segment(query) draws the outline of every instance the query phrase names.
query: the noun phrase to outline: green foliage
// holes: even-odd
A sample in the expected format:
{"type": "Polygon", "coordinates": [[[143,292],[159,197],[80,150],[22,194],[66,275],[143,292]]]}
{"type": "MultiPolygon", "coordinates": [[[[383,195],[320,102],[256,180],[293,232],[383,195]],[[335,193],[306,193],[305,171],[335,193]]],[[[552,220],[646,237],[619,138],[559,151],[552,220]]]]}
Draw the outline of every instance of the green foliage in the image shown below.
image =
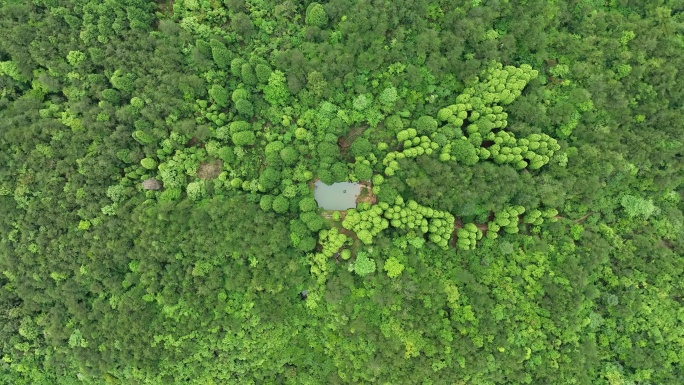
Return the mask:
{"type": "Polygon", "coordinates": [[[317,71],[312,71],[314,72],[309,73],[307,77],[307,86],[314,94],[318,96],[322,96],[326,91],[328,84],[323,74],[317,71]]]}
{"type": "Polygon", "coordinates": [[[231,134],[231,138],[233,142],[236,146],[245,146],[254,145],[256,141],[256,137],[254,132],[250,131],[242,131],[231,134]]]}
{"type": "Polygon", "coordinates": [[[145,158],[141,160],[140,163],[145,169],[151,170],[155,170],[157,167],[157,163],[155,159],[151,158],[145,158]]]}
{"type": "Polygon", "coordinates": [[[318,207],[318,205],[314,198],[310,197],[307,197],[300,200],[299,205],[300,210],[304,212],[315,211],[318,207]]]}
{"type": "Polygon", "coordinates": [[[306,10],[305,21],[307,25],[320,27],[324,27],[328,22],[328,17],[322,5],[316,2],[312,2],[307,6],[306,10]]]}
{"type": "Polygon", "coordinates": [[[259,82],[254,71],[254,69],[251,64],[247,63],[243,63],[240,69],[240,75],[244,83],[248,85],[255,85],[259,82]]]}
{"type": "Polygon", "coordinates": [[[389,226],[389,222],[384,218],[382,218],[382,208],[377,205],[369,207],[360,207],[348,210],[342,224],[344,228],[355,232],[360,241],[361,241],[365,244],[371,244],[374,237],[378,235],[381,231],[389,226]]]}
{"type": "Polygon", "coordinates": [[[290,146],[286,146],[288,147],[285,147],[279,152],[281,160],[287,165],[291,165],[290,166],[294,164],[300,159],[300,155],[298,151],[294,148],[290,146]]]}
{"type": "Polygon", "coordinates": [[[190,182],[187,186],[186,190],[188,197],[194,201],[198,201],[206,196],[206,189],[204,183],[205,182],[197,181],[195,182],[190,182]]]}
{"type": "Polygon", "coordinates": [[[332,179],[336,182],[344,182],[348,180],[349,172],[348,166],[345,163],[337,162],[330,167],[330,171],[332,179]]]}
{"type": "Polygon", "coordinates": [[[323,228],[324,224],[323,218],[315,212],[311,211],[303,212],[300,216],[300,218],[306,225],[311,232],[317,232],[323,228]]]}
{"type": "Polygon", "coordinates": [[[361,94],[356,97],[353,102],[353,106],[354,110],[361,111],[363,111],[370,106],[372,100],[367,95],[363,94],[361,94]]]}
{"type": "Polygon", "coordinates": [[[270,74],[268,80],[268,84],[264,88],[264,99],[269,103],[274,106],[283,106],[287,103],[289,96],[289,92],[287,88],[285,76],[282,72],[276,70],[270,74]]]}
{"type": "Polygon", "coordinates": [[[638,217],[649,218],[656,210],[656,208],[652,201],[640,197],[629,195],[624,195],[620,202],[625,211],[630,218],[638,217]]]}
{"type": "Polygon", "coordinates": [[[224,44],[218,40],[214,39],[210,39],[209,44],[211,48],[211,53],[214,61],[218,68],[225,70],[229,68],[231,63],[230,52],[224,44]]]}
{"type": "Polygon", "coordinates": [[[512,2],[390,2],[164,1],[35,1],[0,1],[0,148],[0,346],[1,384],[222,384],[452,384],[681,384],[683,240],[681,102],[684,98],[680,7],[671,2],[512,2]],[[315,173],[326,183],[371,178],[373,196],[346,213],[317,210],[310,185],[315,173]]]}
{"type": "Polygon", "coordinates": [[[358,163],[355,166],[354,171],[354,175],[358,180],[367,181],[365,180],[370,180],[373,176],[373,171],[370,165],[362,163],[358,163]]]}
{"type": "Polygon", "coordinates": [[[266,167],[262,172],[259,177],[259,183],[261,192],[262,191],[268,192],[272,190],[281,183],[281,175],[278,169],[271,167],[266,167]]]}
{"type": "Polygon", "coordinates": [[[386,87],[379,96],[378,99],[384,109],[390,110],[395,104],[399,98],[399,96],[396,87],[386,87]]]}
{"type": "Polygon", "coordinates": [[[134,85],[135,75],[131,73],[124,73],[120,70],[116,70],[110,78],[110,83],[117,89],[129,93],[133,91],[134,85]]]}
{"type": "Polygon", "coordinates": [[[266,212],[271,210],[273,205],[274,197],[271,195],[263,195],[260,200],[259,204],[261,209],[266,212]]]}
{"type": "Polygon", "coordinates": [[[120,95],[118,91],[113,89],[106,89],[101,92],[101,96],[102,100],[107,101],[117,106],[120,102],[120,95]]]}
{"type": "Polygon", "coordinates": [[[422,134],[431,134],[436,130],[438,126],[438,122],[433,118],[429,116],[421,116],[416,122],[415,127],[418,132],[422,134]]]}
{"type": "MultiPolygon", "coordinates": [[[[261,83],[266,83],[270,81],[271,81],[271,76],[273,75],[273,71],[269,65],[262,63],[260,63],[255,66],[255,73],[256,77],[260,84],[261,83]]],[[[277,77],[279,78],[282,74],[281,74],[277,77]]]]}
{"type": "Polygon", "coordinates": [[[219,107],[224,107],[228,106],[229,94],[227,89],[221,86],[217,85],[212,85],[208,92],[214,104],[219,107]]]}
{"type": "Polygon", "coordinates": [[[357,157],[365,157],[371,153],[373,147],[367,138],[359,137],[354,141],[350,147],[350,152],[352,156],[357,157]]]}
{"type": "Polygon", "coordinates": [[[153,143],[154,143],[155,139],[149,134],[144,131],[140,130],[135,130],[132,135],[134,139],[143,145],[149,145],[153,143]]]}
{"type": "Polygon", "coordinates": [[[478,153],[474,145],[462,137],[461,140],[457,140],[452,142],[444,147],[442,151],[443,155],[445,153],[449,154],[449,159],[454,160],[465,165],[472,165],[476,164],[479,160],[478,153]]]}
{"type": "Polygon", "coordinates": [[[368,253],[364,252],[358,252],[356,259],[353,264],[354,271],[358,276],[364,277],[376,271],[376,266],[375,261],[371,258],[369,258],[368,253]]]}
{"type": "Polygon", "coordinates": [[[272,209],[277,213],[281,214],[287,212],[289,208],[289,202],[287,198],[282,195],[277,195],[274,199],[272,203],[272,209]]]}
{"type": "Polygon", "coordinates": [[[250,117],[254,115],[254,108],[252,103],[248,100],[244,99],[241,99],[236,102],[235,103],[235,107],[238,112],[241,116],[248,117],[250,117]]]}
{"type": "Polygon", "coordinates": [[[404,265],[400,263],[398,259],[394,257],[390,257],[390,258],[386,260],[383,268],[387,273],[388,277],[392,278],[396,278],[402,273],[404,269],[404,265]]]}
{"type": "Polygon", "coordinates": [[[482,231],[473,223],[468,223],[462,228],[457,230],[457,235],[458,239],[457,244],[460,249],[465,250],[474,250],[476,247],[477,241],[481,239],[483,235],[482,231]]]}

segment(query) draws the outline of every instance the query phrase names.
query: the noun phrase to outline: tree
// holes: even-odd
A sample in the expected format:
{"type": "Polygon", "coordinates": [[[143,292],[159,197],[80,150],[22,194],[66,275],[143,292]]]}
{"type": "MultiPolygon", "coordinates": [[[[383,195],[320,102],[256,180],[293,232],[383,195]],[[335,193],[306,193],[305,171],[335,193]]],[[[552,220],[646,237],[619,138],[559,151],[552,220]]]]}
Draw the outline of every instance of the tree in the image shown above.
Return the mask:
{"type": "Polygon", "coordinates": [[[155,170],[157,167],[157,163],[155,159],[151,158],[145,158],[141,160],[140,163],[145,169],[151,170],[155,170]]]}
{"type": "Polygon", "coordinates": [[[276,165],[281,163],[280,151],[285,147],[284,143],[280,141],[272,141],[267,144],[264,150],[266,162],[270,165],[276,165]]]}
{"type": "Polygon", "coordinates": [[[349,174],[349,170],[346,164],[339,162],[335,162],[330,169],[332,177],[335,182],[343,182],[348,180],[349,174]]]}
{"type": "Polygon", "coordinates": [[[277,213],[281,214],[287,212],[289,208],[289,200],[285,197],[281,195],[279,195],[273,200],[272,205],[272,209],[277,213]]]}
{"type": "Polygon", "coordinates": [[[372,147],[371,143],[367,139],[363,137],[359,137],[354,141],[350,147],[350,152],[353,157],[364,157],[371,153],[373,147],[372,147]]]}
{"type": "Polygon", "coordinates": [[[391,115],[386,118],[384,123],[386,128],[392,133],[397,133],[402,130],[404,129],[404,124],[400,116],[398,115],[391,115]]]}
{"type": "Polygon", "coordinates": [[[262,172],[259,177],[259,183],[261,187],[263,192],[268,192],[272,190],[280,184],[281,179],[281,175],[279,171],[274,167],[266,167],[262,172]]]}
{"type": "Polygon", "coordinates": [[[230,56],[230,52],[224,44],[218,40],[214,39],[210,39],[210,42],[209,42],[213,59],[219,69],[226,70],[230,68],[231,60],[230,56]]]}
{"type": "Polygon", "coordinates": [[[254,32],[254,25],[251,20],[249,16],[241,12],[234,15],[230,20],[231,26],[237,33],[240,36],[245,40],[249,40],[253,36],[254,32]]]}
{"type": "Polygon", "coordinates": [[[310,197],[306,197],[299,201],[299,207],[301,211],[306,212],[311,211],[315,211],[318,207],[318,205],[314,198],[310,197]]]}
{"type": "Polygon", "coordinates": [[[258,80],[254,71],[254,69],[251,64],[247,63],[243,63],[240,70],[241,77],[245,84],[253,86],[257,84],[258,80]]]}
{"type": "Polygon", "coordinates": [[[360,276],[363,277],[376,271],[376,267],[374,259],[369,258],[368,253],[361,251],[357,253],[357,257],[353,265],[355,273],[360,276]]]}
{"type": "Polygon", "coordinates": [[[421,116],[416,122],[416,130],[423,135],[428,135],[433,133],[437,130],[438,126],[438,122],[430,116],[421,116]]]}
{"type": "Polygon", "coordinates": [[[379,96],[378,99],[384,109],[390,111],[394,106],[399,97],[396,87],[392,87],[394,86],[385,88],[379,96]]]}
{"type": "Polygon", "coordinates": [[[331,172],[326,168],[322,168],[318,170],[317,175],[318,179],[325,184],[330,185],[336,182],[331,172]]]}
{"type": "Polygon", "coordinates": [[[114,105],[118,105],[120,102],[120,95],[118,91],[113,89],[106,89],[101,92],[102,101],[103,100],[108,101],[114,105]]]}
{"type": "Polygon", "coordinates": [[[215,104],[219,107],[224,107],[228,106],[229,94],[226,88],[219,85],[213,84],[209,90],[209,94],[215,104]]]}
{"type": "Polygon", "coordinates": [[[367,109],[371,104],[372,100],[371,98],[364,94],[362,94],[357,96],[354,100],[352,105],[354,109],[355,110],[359,111],[363,111],[367,109]]]}
{"type": "Polygon", "coordinates": [[[321,27],[321,28],[326,26],[328,22],[328,17],[322,5],[316,2],[311,2],[307,7],[306,12],[305,21],[307,25],[321,27]]]}
{"type": "Polygon", "coordinates": [[[451,155],[453,159],[466,165],[472,165],[476,164],[479,160],[478,154],[476,148],[469,142],[464,138],[461,140],[456,140],[451,143],[451,155]]]}
{"type": "Polygon", "coordinates": [[[328,142],[322,142],[318,144],[317,149],[318,156],[322,159],[327,159],[332,160],[336,159],[339,155],[339,148],[336,144],[328,142]]]}
{"type": "Polygon", "coordinates": [[[644,218],[648,218],[656,211],[656,207],[651,200],[646,200],[646,199],[631,195],[624,195],[620,202],[625,211],[630,218],[640,216],[644,218]]]}
{"type": "Polygon", "coordinates": [[[293,165],[294,164],[299,160],[300,156],[299,152],[294,148],[291,146],[285,146],[280,152],[280,157],[285,164],[289,166],[293,165]]]}
{"type": "Polygon", "coordinates": [[[260,63],[255,66],[255,73],[257,78],[260,83],[268,83],[273,73],[273,71],[269,65],[264,63],[260,63]]]}
{"type": "Polygon", "coordinates": [[[263,195],[260,200],[259,204],[261,209],[264,211],[270,211],[272,208],[274,197],[271,195],[263,195]]]}
{"type": "Polygon", "coordinates": [[[273,106],[285,106],[290,95],[286,83],[286,79],[283,73],[277,70],[271,73],[268,79],[268,84],[264,88],[264,99],[273,106]]]}
{"type": "Polygon", "coordinates": [[[190,182],[187,186],[186,190],[188,197],[194,201],[198,201],[205,197],[206,193],[204,182],[198,181],[194,182],[190,182]]]}
{"type": "Polygon", "coordinates": [[[386,260],[384,265],[384,269],[387,273],[388,277],[395,278],[399,276],[404,271],[404,267],[399,261],[396,257],[391,257],[386,260]]]}
{"type": "Polygon", "coordinates": [[[252,117],[254,114],[254,109],[253,105],[249,100],[245,99],[241,99],[236,102],[235,103],[235,107],[239,114],[247,118],[252,117]]]}
{"type": "Polygon", "coordinates": [[[307,75],[307,86],[315,95],[319,96],[323,95],[326,91],[328,84],[323,75],[323,74],[317,71],[313,71],[307,75]]]}
{"type": "Polygon", "coordinates": [[[370,180],[373,176],[373,171],[371,167],[369,165],[361,163],[359,163],[355,165],[354,172],[355,177],[359,180],[365,181],[370,180]]]}
{"type": "Polygon", "coordinates": [[[235,133],[230,136],[234,144],[238,146],[245,146],[254,145],[256,141],[255,133],[251,131],[241,131],[235,133]]]}
{"type": "Polygon", "coordinates": [[[313,211],[307,211],[309,212],[304,212],[300,214],[301,220],[307,225],[308,229],[312,232],[317,232],[322,229],[325,223],[322,217],[317,213],[313,211]]]}

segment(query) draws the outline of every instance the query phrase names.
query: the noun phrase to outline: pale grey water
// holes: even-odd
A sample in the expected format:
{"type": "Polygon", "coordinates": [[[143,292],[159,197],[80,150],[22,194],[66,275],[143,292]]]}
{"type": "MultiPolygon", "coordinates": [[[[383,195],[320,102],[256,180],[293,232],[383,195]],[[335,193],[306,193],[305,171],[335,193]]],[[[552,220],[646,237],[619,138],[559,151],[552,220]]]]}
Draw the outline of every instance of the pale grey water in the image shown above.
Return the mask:
{"type": "Polygon", "coordinates": [[[320,207],[326,210],[345,210],[356,207],[356,197],[360,194],[361,188],[361,184],[348,182],[336,183],[328,186],[320,181],[315,181],[314,195],[315,199],[320,207]]]}

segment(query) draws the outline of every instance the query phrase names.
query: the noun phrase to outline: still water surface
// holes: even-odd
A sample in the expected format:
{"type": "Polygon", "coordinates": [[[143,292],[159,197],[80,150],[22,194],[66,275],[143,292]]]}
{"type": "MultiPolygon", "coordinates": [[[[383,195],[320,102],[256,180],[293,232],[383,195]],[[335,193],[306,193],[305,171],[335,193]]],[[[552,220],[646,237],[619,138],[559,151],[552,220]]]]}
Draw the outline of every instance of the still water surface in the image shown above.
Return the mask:
{"type": "Polygon", "coordinates": [[[316,181],[315,186],[314,195],[319,207],[320,207],[326,210],[345,210],[356,207],[356,197],[360,194],[361,188],[361,184],[348,182],[336,183],[328,186],[320,181],[316,181]]]}

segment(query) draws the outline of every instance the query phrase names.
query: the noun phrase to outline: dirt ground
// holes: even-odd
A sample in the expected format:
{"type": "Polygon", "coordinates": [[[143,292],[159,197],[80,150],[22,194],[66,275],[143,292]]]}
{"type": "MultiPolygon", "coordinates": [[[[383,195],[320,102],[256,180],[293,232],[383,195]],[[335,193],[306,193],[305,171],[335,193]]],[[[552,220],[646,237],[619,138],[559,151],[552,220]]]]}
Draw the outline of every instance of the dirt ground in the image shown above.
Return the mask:
{"type": "Polygon", "coordinates": [[[197,173],[197,177],[201,179],[207,180],[214,179],[219,176],[221,172],[223,164],[221,160],[215,160],[217,161],[202,163],[200,164],[197,173]]]}
{"type": "Polygon", "coordinates": [[[360,194],[356,198],[356,204],[358,205],[359,203],[366,202],[370,203],[371,205],[377,203],[377,197],[373,194],[372,189],[372,183],[369,181],[364,181],[360,182],[360,188],[360,194]]]}

